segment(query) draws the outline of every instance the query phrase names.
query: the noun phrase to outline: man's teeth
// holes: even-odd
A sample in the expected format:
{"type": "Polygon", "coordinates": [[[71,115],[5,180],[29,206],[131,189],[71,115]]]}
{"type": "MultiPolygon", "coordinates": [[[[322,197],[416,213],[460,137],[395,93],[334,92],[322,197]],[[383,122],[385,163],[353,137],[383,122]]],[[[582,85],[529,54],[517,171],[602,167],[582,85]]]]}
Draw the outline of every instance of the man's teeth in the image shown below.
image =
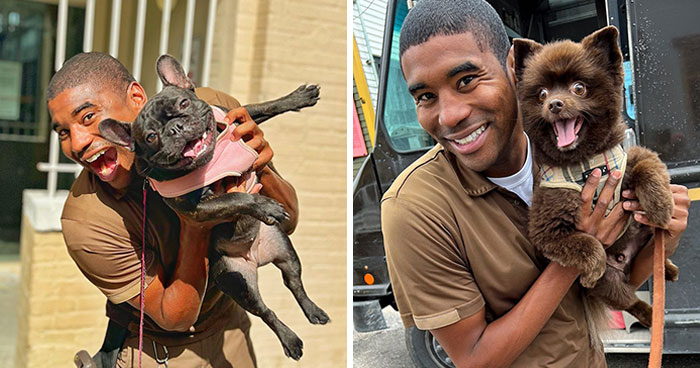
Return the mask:
{"type": "Polygon", "coordinates": [[[105,152],[106,152],[106,148],[105,150],[103,150],[94,154],[94,155],[90,157],[86,160],[88,163],[92,163],[93,162],[98,158],[105,152]]]}
{"type": "Polygon", "coordinates": [[[455,142],[462,145],[468,144],[474,141],[485,131],[486,127],[487,126],[483,125],[468,136],[464,138],[460,139],[456,139],[455,142]]]}

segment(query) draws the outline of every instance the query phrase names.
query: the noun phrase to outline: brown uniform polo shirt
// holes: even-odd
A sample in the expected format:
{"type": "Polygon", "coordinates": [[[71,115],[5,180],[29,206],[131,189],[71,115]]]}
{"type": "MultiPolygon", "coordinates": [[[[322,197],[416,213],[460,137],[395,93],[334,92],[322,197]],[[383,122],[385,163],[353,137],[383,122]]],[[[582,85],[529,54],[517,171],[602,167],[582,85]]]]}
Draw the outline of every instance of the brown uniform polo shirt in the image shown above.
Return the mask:
{"type": "MultiPolygon", "coordinates": [[[[140,260],[142,240],[142,179],[137,176],[125,191],[118,192],[85,169],[73,184],[61,217],[64,238],[70,255],[83,273],[109,300],[107,311],[107,316],[128,329],[138,337],[139,310],[124,302],[140,294],[140,260]]],[[[146,315],[143,331],[147,338],[169,347],[180,346],[198,341],[225,330],[241,329],[246,336],[250,325],[246,312],[209,282],[194,331],[184,333],[164,331],[146,315]]],[[[160,264],[167,277],[174,272],[179,244],[179,221],[176,215],[162,200],[160,196],[148,187],[146,210],[146,264],[147,270],[146,285],[150,284],[155,276],[156,264],[160,264]]],[[[241,106],[233,97],[207,88],[198,88],[196,94],[210,104],[231,108],[241,106]]],[[[254,356],[245,339],[238,337],[246,354],[241,354],[232,362],[234,366],[251,366],[254,356]]]]}
{"type": "MultiPolygon", "coordinates": [[[[430,330],[450,325],[485,308],[487,321],[491,322],[508,312],[523,296],[545,268],[547,261],[537,253],[527,237],[528,208],[517,196],[487,180],[484,176],[465,167],[438,144],[400,174],[382,199],[382,227],[389,271],[393,289],[404,325],[430,330]]],[[[574,284],[536,338],[514,363],[512,367],[601,367],[606,365],[602,349],[591,348],[578,284],[574,284]]]]}

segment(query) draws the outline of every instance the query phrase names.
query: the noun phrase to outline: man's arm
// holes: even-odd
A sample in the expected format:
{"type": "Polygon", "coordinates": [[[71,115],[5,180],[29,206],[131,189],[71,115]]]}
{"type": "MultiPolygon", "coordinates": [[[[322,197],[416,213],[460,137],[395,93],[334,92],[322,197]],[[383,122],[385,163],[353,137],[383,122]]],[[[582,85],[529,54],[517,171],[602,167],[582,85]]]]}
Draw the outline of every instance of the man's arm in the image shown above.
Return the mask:
{"type": "MultiPolygon", "coordinates": [[[[664,232],[666,257],[673,255],[677,248],[681,237],[687,226],[688,213],[690,204],[688,189],[684,186],[671,184],[671,189],[673,193],[674,204],[674,208],[671,221],[668,227],[664,232]]],[[[630,276],[630,283],[633,287],[638,288],[651,276],[653,267],[653,237],[636,256],[632,265],[630,276]]],[[[636,211],[634,218],[637,222],[650,226],[652,226],[644,214],[638,211],[643,211],[632,190],[623,191],[623,197],[630,199],[624,203],[625,210],[632,211],[636,211]]]]}
{"type": "Polygon", "coordinates": [[[478,312],[451,325],[431,331],[451,358],[457,367],[507,367],[521,354],[534,339],[548,320],[578,276],[578,272],[572,268],[565,268],[555,263],[550,263],[521,300],[508,313],[487,325],[484,307],[478,312]]]}
{"type": "MultiPolygon", "coordinates": [[[[170,279],[166,279],[162,267],[158,263],[157,274],[145,290],[145,308],[144,312],[162,328],[171,331],[187,331],[197,320],[202,302],[206,289],[208,273],[208,263],[207,254],[210,230],[213,224],[198,224],[181,219],[180,246],[174,272],[170,279]]],[[[140,310],[140,295],[127,301],[136,308],[140,310]]]]}
{"type": "Polygon", "coordinates": [[[270,146],[264,138],[264,134],[257,124],[253,121],[245,108],[241,107],[228,111],[225,122],[229,123],[237,121],[239,125],[233,130],[231,140],[243,139],[246,144],[255,150],[258,154],[258,158],[253,164],[252,170],[255,170],[260,182],[263,186],[260,193],[266,196],[276,200],[282,204],[289,215],[289,219],[281,223],[280,226],[287,234],[291,234],[295,230],[298,220],[298,203],[296,192],[290,183],[283,179],[275,169],[271,162],[271,160],[274,154],[270,146]]]}
{"type": "MultiPolygon", "coordinates": [[[[457,367],[508,367],[530,345],[549,319],[579,274],[577,270],[564,267],[552,261],[537,279],[519,302],[507,313],[490,323],[486,322],[484,309],[475,314],[448,326],[431,331],[451,358],[457,367]]],[[[610,229],[623,229],[626,218],[619,203],[606,219],[604,212],[613,197],[615,188],[620,179],[620,174],[616,172],[612,173],[600,195],[597,206],[591,211],[593,196],[602,173],[595,169],[582,190],[582,205],[577,228],[594,236],[604,244],[617,237],[610,229]]]]}

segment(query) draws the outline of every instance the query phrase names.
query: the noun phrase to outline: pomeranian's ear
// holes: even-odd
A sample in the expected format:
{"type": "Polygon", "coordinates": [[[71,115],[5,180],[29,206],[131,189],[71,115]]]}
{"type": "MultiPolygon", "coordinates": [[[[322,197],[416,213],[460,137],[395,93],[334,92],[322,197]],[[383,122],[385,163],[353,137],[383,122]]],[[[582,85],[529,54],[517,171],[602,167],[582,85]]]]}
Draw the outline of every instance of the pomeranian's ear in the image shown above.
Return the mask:
{"type": "Polygon", "coordinates": [[[522,80],[522,76],[526,60],[540,50],[543,46],[535,41],[527,39],[516,38],[513,39],[514,67],[516,76],[519,81],[522,80]]]}
{"type": "Polygon", "coordinates": [[[125,147],[131,151],[135,151],[135,143],[131,135],[131,124],[108,118],[100,122],[98,126],[101,136],[111,142],[125,147]]]}
{"type": "Polygon", "coordinates": [[[584,48],[594,52],[601,57],[601,61],[612,67],[621,66],[622,60],[622,54],[618,43],[619,33],[616,27],[612,26],[608,26],[599,30],[584,38],[581,42],[584,48]]]}

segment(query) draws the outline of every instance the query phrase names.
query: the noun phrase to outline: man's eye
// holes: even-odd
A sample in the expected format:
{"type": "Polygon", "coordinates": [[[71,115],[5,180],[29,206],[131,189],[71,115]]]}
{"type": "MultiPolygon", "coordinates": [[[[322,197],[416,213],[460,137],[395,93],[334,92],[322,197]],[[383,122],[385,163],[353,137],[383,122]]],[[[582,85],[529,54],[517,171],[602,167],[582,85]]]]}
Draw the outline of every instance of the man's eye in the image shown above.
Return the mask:
{"type": "Polygon", "coordinates": [[[474,78],[474,76],[465,76],[458,81],[458,84],[457,88],[462,88],[468,85],[474,78]]]}
{"type": "Polygon", "coordinates": [[[434,98],[434,94],[430,93],[423,93],[416,97],[416,101],[415,99],[416,104],[418,104],[422,102],[426,102],[433,98],[434,98]]]}
{"type": "Polygon", "coordinates": [[[57,131],[59,138],[60,139],[62,140],[68,138],[70,133],[68,129],[61,129],[57,131]]]}
{"type": "Polygon", "coordinates": [[[90,121],[95,115],[95,113],[91,112],[90,112],[85,115],[84,115],[83,119],[83,123],[86,123],[90,121]]]}

